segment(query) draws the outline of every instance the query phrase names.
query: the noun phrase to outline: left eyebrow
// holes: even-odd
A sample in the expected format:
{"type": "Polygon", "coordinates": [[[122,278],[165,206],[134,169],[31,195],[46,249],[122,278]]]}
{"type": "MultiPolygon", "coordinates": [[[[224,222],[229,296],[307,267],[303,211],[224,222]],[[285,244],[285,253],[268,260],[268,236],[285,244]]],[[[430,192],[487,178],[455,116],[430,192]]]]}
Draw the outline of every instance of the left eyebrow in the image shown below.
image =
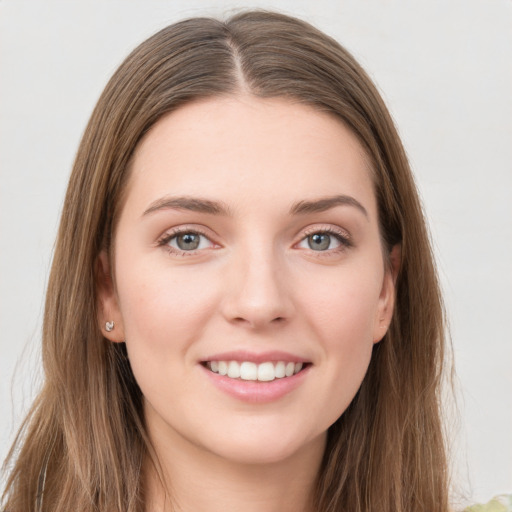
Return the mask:
{"type": "Polygon", "coordinates": [[[337,206],[349,206],[354,207],[362,213],[368,220],[369,216],[365,207],[357,200],[354,197],[346,195],[337,195],[335,196],[326,197],[310,201],[300,201],[292,205],[290,212],[293,215],[298,215],[323,212],[328,210],[337,206]]]}
{"type": "Polygon", "coordinates": [[[144,211],[143,216],[161,210],[171,209],[186,210],[215,215],[222,215],[226,216],[230,215],[229,208],[224,203],[210,200],[209,199],[183,196],[167,196],[156,200],[150,204],[148,208],[144,211]]]}

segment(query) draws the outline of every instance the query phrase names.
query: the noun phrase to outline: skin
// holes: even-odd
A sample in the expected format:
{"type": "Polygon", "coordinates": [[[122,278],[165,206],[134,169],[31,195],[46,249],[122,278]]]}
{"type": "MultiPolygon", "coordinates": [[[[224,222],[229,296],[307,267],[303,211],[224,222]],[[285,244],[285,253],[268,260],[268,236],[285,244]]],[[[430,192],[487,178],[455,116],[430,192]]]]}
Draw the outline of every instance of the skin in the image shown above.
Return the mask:
{"type": "MultiPolygon", "coordinates": [[[[101,304],[100,326],[112,343],[125,340],[134,375],[144,395],[147,427],[159,457],[165,482],[173,481],[171,493],[179,510],[265,511],[310,510],[312,490],[324,450],[327,429],[343,413],[355,395],[368,367],[373,345],[382,339],[391,319],[394,297],[394,271],[384,260],[378,226],[377,206],[368,161],[356,137],[336,118],[284,99],[259,99],[246,95],[193,102],[160,119],[135,151],[125,204],[117,226],[113,262],[103,252],[100,257],[99,297],[101,304]],[[229,396],[214,385],[201,362],[214,354],[234,350],[256,353],[281,350],[309,361],[308,372],[297,387],[278,400],[254,404],[229,396]],[[205,198],[223,205],[226,214],[160,207],[164,197],[205,198]],[[337,204],[323,211],[289,212],[293,204],[338,196],[347,196],[360,203],[337,204]],[[201,233],[199,249],[180,251],[174,229],[201,233]],[[327,241],[327,247],[309,246],[315,233],[327,241]],[[116,326],[110,333],[104,330],[106,320],[114,320],[116,326]]],[[[148,510],[166,510],[163,487],[148,465],[148,510]]]]}

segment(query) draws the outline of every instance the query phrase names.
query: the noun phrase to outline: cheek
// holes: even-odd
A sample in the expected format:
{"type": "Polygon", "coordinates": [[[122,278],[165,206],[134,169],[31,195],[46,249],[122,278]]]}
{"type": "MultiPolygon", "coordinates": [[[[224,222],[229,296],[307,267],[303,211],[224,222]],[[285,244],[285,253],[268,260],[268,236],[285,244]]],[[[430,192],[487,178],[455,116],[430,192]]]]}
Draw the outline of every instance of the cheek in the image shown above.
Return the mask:
{"type": "Polygon", "coordinates": [[[181,269],[177,272],[172,270],[166,265],[130,266],[130,260],[120,261],[118,265],[118,292],[126,339],[126,344],[128,355],[134,376],[146,399],[156,404],[161,402],[170,405],[180,396],[186,394],[190,368],[195,362],[190,359],[190,347],[199,340],[217,301],[212,287],[205,287],[202,279],[194,279],[181,269]],[[122,270],[130,268],[130,272],[124,272],[125,279],[120,278],[122,270]],[[173,390],[172,394],[167,393],[169,389],[173,390]]]}
{"type": "Polygon", "coordinates": [[[366,341],[373,343],[373,330],[379,307],[379,300],[383,277],[381,273],[374,270],[375,266],[362,266],[362,268],[335,269],[330,276],[304,283],[301,290],[303,310],[310,318],[310,323],[324,333],[322,337],[328,345],[338,346],[342,342],[357,345],[366,341]]]}
{"type": "Polygon", "coordinates": [[[172,269],[164,263],[159,265],[134,265],[129,258],[118,261],[118,296],[125,332],[128,351],[136,355],[144,355],[145,359],[163,360],[167,356],[186,349],[199,337],[205,323],[212,313],[216,302],[215,286],[205,286],[205,282],[199,275],[192,275],[185,269],[172,269]]]}
{"type": "Polygon", "coordinates": [[[316,324],[320,332],[319,337],[323,340],[326,362],[329,368],[333,373],[333,379],[344,386],[355,383],[354,393],[367,370],[373,347],[373,333],[376,303],[372,293],[364,294],[360,289],[356,295],[347,290],[333,295],[331,300],[324,308],[316,324]]]}
{"type": "MultiPolygon", "coordinates": [[[[315,331],[311,334],[321,341],[322,367],[325,403],[322,408],[327,416],[325,424],[332,424],[348,406],[356,394],[365,375],[372,355],[374,326],[379,306],[379,299],[381,287],[380,274],[376,272],[370,273],[367,268],[365,273],[355,272],[339,273],[326,282],[325,287],[309,287],[314,291],[303,304],[303,310],[308,319],[308,325],[315,331]]],[[[318,400],[320,393],[318,393],[314,400],[318,400]]]]}

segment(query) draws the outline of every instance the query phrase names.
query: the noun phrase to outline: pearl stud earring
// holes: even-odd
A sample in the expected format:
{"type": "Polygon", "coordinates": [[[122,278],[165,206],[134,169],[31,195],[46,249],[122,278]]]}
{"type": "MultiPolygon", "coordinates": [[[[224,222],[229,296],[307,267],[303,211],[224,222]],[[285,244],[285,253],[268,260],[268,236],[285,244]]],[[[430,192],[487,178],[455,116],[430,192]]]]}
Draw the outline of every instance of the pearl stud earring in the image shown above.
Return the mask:
{"type": "Polygon", "coordinates": [[[111,332],[114,328],[115,323],[113,322],[115,321],[107,321],[105,325],[105,328],[107,332],[111,332]]]}

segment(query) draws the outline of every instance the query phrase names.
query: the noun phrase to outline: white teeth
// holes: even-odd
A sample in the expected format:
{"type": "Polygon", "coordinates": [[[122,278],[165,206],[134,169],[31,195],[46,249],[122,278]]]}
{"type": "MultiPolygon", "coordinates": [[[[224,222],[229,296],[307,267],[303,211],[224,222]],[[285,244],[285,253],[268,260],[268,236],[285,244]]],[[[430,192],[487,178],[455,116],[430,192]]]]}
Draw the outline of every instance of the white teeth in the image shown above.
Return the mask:
{"type": "Polygon", "coordinates": [[[280,361],[275,363],[271,362],[266,362],[259,364],[247,361],[240,362],[236,361],[211,361],[206,365],[212,372],[235,379],[239,378],[243,380],[268,382],[279,378],[290,377],[299,372],[303,367],[303,363],[286,362],[280,361]]]}
{"type": "MultiPolygon", "coordinates": [[[[244,380],[257,380],[258,372],[258,368],[256,364],[251,362],[242,362],[240,366],[240,378],[244,380]]],[[[213,365],[212,370],[213,372],[213,365]]]]}
{"type": "MultiPolygon", "coordinates": [[[[228,367],[228,366],[227,362],[223,361],[219,361],[218,364],[218,373],[221,375],[227,375],[228,367]]],[[[212,367],[212,371],[214,371],[212,367]]]]}
{"type": "Polygon", "coordinates": [[[274,366],[271,362],[267,362],[259,365],[258,366],[258,380],[261,381],[271,381],[275,379],[275,371],[274,366]]]}
{"type": "Polygon", "coordinates": [[[285,363],[281,361],[277,363],[275,367],[275,377],[277,378],[281,378],[285,377],[285,363]]]}
{"type": "Polygon", "coordinates": [[[239,378],[240,376],[240,366],[238,362],[234,361],[229,361],[228,366],[227,376],[231,378],[239,378]]]}

